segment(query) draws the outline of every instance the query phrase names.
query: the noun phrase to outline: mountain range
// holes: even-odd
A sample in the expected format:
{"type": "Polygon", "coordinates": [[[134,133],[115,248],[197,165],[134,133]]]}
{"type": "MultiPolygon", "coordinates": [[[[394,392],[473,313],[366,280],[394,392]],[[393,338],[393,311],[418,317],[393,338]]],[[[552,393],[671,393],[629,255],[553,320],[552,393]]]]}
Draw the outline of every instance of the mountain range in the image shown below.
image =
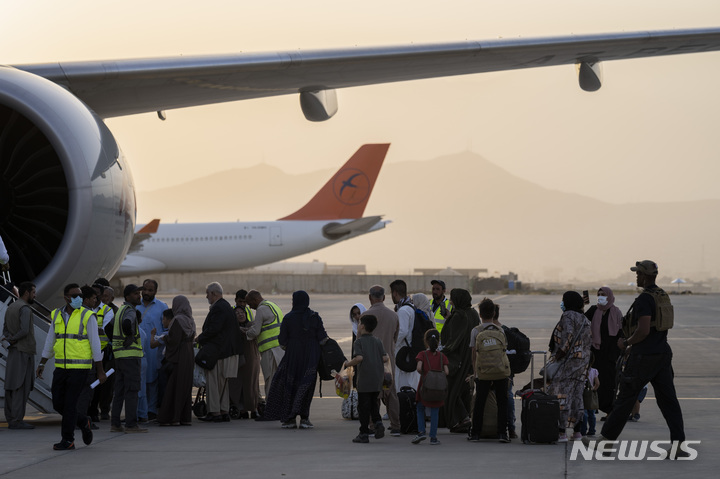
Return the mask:
{"type": "MultiPolygon", "coordinates": [[[[526,281],[551,281],[590,280],[626,275],[630,282],[634,277],[628,268],[637,260],[652,259],[659,263],[661,275],[707,277],[720,276],[720,253],[716,246],[720,239],[719,200],[666,203],[615,204],[592,198],[563,192],[563,183],[551,190],[514,176],[476,153],[465,152],[438,157],[429,161],[385,162],[364,215],[382,215],[393,222],[385,229],[296,259],[300,261],[320,260],[333,264],[366,264],[368,272],[408,274],[415,268],[487,268],[491,274],[513,271],[526,281]]],[[[273,220],[291,213],[307,202],[335,171],[325,170],[291,176],[277,168],[261,164],[197,178],[184,184],[152,191],[138,192],[139,224],[158,217],[165,222],[203,222],[273,220]]],[[[638,188],[645,188],[652,199],[651,171],[646,179],[638,179],[638,188]]],[[[576,178],[583,183],[592,179],[576,178]]]]}

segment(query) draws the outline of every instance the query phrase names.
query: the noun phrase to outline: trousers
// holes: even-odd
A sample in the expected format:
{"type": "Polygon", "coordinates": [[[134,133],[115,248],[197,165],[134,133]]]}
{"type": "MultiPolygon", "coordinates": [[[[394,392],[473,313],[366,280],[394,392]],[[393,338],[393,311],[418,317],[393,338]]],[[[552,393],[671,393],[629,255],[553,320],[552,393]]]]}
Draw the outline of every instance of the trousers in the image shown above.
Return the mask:
{"type": "Polygon", "coordinates": [[[86,384],[89,372],[89,369],[66,369],[57,367],[54,371],[51,388],[52,394],[53,408],[62,416],[61,429],[61,436],[63,441],[74,442],[74,431],[76,426],[80,427],[87,424],[87,417],[83,411],[78,411],[77,403],[82,390],[86,384]]]}

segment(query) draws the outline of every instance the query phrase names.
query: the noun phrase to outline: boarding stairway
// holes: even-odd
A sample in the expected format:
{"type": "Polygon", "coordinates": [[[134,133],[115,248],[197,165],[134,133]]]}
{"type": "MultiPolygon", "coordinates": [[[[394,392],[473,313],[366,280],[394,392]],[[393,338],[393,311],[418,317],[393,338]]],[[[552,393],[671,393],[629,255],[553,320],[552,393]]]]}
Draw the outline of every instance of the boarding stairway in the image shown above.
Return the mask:
{"type": "MultiPolygon", "coordinates": [[[[29,396],[29,404],[42,413],[48,413],[53,411],[52,402],[51,385],[54,369],[54,362],[49,360],[43,373],[43,379],[35,378],[34,387],[29,396]]],[[[33,322],[36,345],[35,368],[39,364],[47,335],[51,324],[50,320],[40,309],[45,309],[49,315],[49,311],[37,302],[33,308],[33,322]]],[[[0,407],[4,407],[6,364],[8,352],[7,348],[8,342],[3,340],[0,344],[0,407]]],[[[5,314],[8,306],[16,296],[11,293],[5,302],[0,302],[0,337],[4,326],[5,314]]]]}

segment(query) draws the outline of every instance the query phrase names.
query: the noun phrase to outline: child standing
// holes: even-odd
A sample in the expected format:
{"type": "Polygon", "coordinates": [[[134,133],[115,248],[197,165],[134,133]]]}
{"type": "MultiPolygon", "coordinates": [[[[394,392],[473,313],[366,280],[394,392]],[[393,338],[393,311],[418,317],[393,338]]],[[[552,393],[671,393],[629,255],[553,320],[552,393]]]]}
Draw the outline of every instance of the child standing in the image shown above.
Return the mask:
{"type": "Polygon", "coordinates": [[[506,352],[507,339],[502,329],[492,322],[495,312],[495,303],[486,297],[479,305],[479,311],[482,322],[471,333],[472,360],[474,365],[476,393],[474,410],[472,416],[472,424],[468,440],[475,442],[480,441],[485,405],[491,386],[494,390],[497,403],[497,439],[502,443],[510,443],[507,429],[508,379],[510,375],[510,367],[506,352]]]}
{"type": "MultiPolygon", "coordinates": [[[[594,437],[596,433],[596,410],[586,408],[581,428],[581,432],[587,431],[587,436],[594,437]]],[[[588,367],[587,379],[593,391],[597,391],[600,385],[599,378],[599,374],[598,370],[592,367],[594,360],[592,353],[589,368],[588,367]]]]}
{"type": "Polygon", "coordinates": [[[429,408],[431,421],[430,434],[430,445],[439,445],[440,443],[437,437],[438,420],[439,408],[444,405],[444,400],[436,401],[429,401],[422,398],[421,395],[422,386],[426,376],[429,371],[443,371],[446,377],[449,373],[448,364],[449,362],[446,356],[437,350],[439,343],[440,334],[436,329],[431,329],[425,332],[424,342],[427,349],[421,352],[416,356],[417,366],[417,372],[421,374],[421,377],[416,394],[418,430],[420,432],[410,441],[415,445],[426,439],[425,408],[429,408]]]}
{"type": "Polygon", "coordinates": [[[381,341],[372,335],[377,325],[377,318],[373,315],[366,315],[361,317],[358,326],[358,337],[353,346],[354,357],[343,365],[347,368],[357,365],[358,410],[360,425],[360,433],[353,439],[353,443],[369,443],[369,422],[371,418],[375,426],[375,439],[383,438],[385,429],[379,411],[378,397],[382,388],[384,373],[383,363],[389,361],[389,357],[385,352],[381,341]]]}

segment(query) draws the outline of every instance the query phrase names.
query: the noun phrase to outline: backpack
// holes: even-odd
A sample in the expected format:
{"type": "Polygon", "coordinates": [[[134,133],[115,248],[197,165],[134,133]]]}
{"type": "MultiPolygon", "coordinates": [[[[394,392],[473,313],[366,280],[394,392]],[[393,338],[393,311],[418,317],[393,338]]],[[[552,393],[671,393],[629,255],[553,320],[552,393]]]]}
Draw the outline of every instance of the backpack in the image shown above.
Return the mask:
{"type": "Polygon", "coordinates": [[[318,365],[317,370],[321,381],[328,381],[336,379],[331,373],[332,369],[339,373],[346,359],[340,346],[335,340],[328,338],[325,343],[321,345],[321,354],[318,365]]]}
{"type": "MultiPolygon", "coordinates": [[[[671,329],[674,324],[674,309],[668,294],[662,289],[657,287],[650,289],[646,288],[642,291],[652,296],[655,302],[655,318],[651,321],[650,328],[655,327],[657,331],[665,331],[671,329]]],[[[629,338],[637,328],[637,322],[633,321],[634,302],[623,319],[623,331],[626,338],[629,338]]]]}
{"type": "Polygon", "coordinates": [[[494,325],[490,325],[479,332],[475,340],[476,355],[475,370],[475,375],[477,379],[484,380],[490,380],[501,379],[509,377],[511,372],[510,367],[509,360],[506,353],[506,339],[505,335],[501,329],[494,325]]]}
{"type": "Polygon", "coordinates": [[[426,313],[416,308],[415,311],[412,333],[411,345],[414,355],[415,356],[425,349],[424,340],[424,336],[427,331],[435,328],[435,324],[431,319],[427,317],[426,313]]]}
{"type": "MultiPolygon", "coordinates": [[[[423,357],[423,363],[428,363],[428,372],[422,377],[422,386],[420,392],[420,397],[424,400],[430,402],[444,401],[446,397],[448,388],[448,382],[447,377],[442,369],[436,370],[432,370],[426,351],[423,357]]],[[[441,357],[441,365],[442,363],[442,355],[441,357]]]]}
{"type": "Polygon", "coordinates": [[[507,351],[515,350],[515,354],[508,354],[508,357],[512,374],[519,374],[526,371],[530,363],[532,355],[530,351],[530,339],[516,327],[510,328],[503,326],[503,332],[505,333],[507,340],[507,351]]]}

